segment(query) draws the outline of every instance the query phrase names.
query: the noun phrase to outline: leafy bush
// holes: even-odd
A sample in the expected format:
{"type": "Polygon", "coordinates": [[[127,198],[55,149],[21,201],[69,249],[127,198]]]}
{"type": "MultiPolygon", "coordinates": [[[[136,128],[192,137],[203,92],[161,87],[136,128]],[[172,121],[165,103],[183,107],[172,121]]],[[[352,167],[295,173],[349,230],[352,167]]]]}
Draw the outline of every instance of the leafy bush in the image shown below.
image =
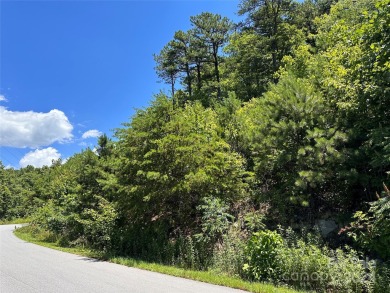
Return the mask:
{"type": "Polygon", "coordinates": [[[340,249],[327,251],[331,260],[329,268],[329,282],[327,285],[327,290],[333,292],[372,292],[372,285],[374,281],[373,275],[374,271],[374,262],[365,262],[360,259],[358,253],[351,249],[347,248],[346,251],[340,249]]]}
{"type": "Polygon", "coordinates": [[[208,257],[203,257],[201,261],[199,254],[203,251],[199,245],[194,241],[193,237],[189,236],[186,237],[180,236],[176,242],[177,257],[174,261],[176,265],[183,268],[192,269],[204,269],[208,265],[204,262],[210,259],[208,257]]]}
{"type": "Polygon", "coordinates": [[[66,230],[67,226],[67,218],[64,216],[62,214],[59,207],[54,204],[52,200],[49,200],[45,205],[37,209],[32,216],[32,223],[41,227],[46,230],[56,234],[64,234],[66,230]]]}
{"type": "Polygon", "coordinates": [[[201,222],[201,233],[196,235],[202,241],[214,243],[220,240],[222,236],[228,229],[230,224],[234,217],[228,213],[228,207],[221,199],[212,197],[207,197],[203,199],[203,203],[196,208],[202,213],[201,222]]]}
{"type": "Polygon", "coordinates": [[[77,220],[83,227],[83,235],[87,240],[91,247],[101,249],[105,251],[109,250],[111,247],[112,241],[111,243],[113,232],[114,234],[115,221],[118,216],[116,211],[112,203],[101,197],[99,197],[99,203],[97,209],[86,209],[77,220]]]}
{"type": "Polygon", "coordinates": [[[375,293],[390,292],[390,264],[388,263],[386,264],[382,264],[378,265],[375,269],[375,273],[374,278],[375,276],[375,281],[373,285],[373,292],[375,293]]]}
{"type": "Polygon", "coordinates": [[[247,278],[258,281],[273,280],[278,279],[280,275],[278,259],[277,258],[278,252],[283,246],[283,239],[277,232],[267,230],[254,233],[249,240],[244,250],[245,262],[243,269],[247,278]]]}
{"type": "Polygon", "coordinates": [[[289,247],[294,247],[298,245],[298,241],[302,241],[309,245],[313,245],[319,247],[324,246],[324,241],[322,237],[318,226],[314,226],[313,228],[309,228],[305,227],[301,228],[299,232],[293,230],[291,227],[285,228],[279,225],[277,231],[283,238],[285,245],[289,247]]]}
{"type": "Polygon", "coordinates": [[[213,256],[211,269],[219,273],[224,274],[231,276],[238,277],[243,275],[244,255],[245,241],[240,233],[239,229],[233,225],[232,225],[227,233],[224,235],[221,243],[215,246],[213,256]]]}
{"type": "Polygon", "coordinates": [[[265,229],[264,218],[265,220],[265,214],[260,211],[250,211],[252,212],[247,212],[243,217],[246,229],[250,232],[254,232],[265,229]]]}
{"type": "Polygon", "coordinates": [[[279,263],[279,268],[282,273],[281,281],[298,289],[313,290],[317,292],[373,292],[372,289],[374,281],[374,262],[363,262],[355,251],[348,249],[344,251],[340,249],[335,250],[331,250],[325,247],[321,248],[311,244],[308,244],[300,239],[295,247],[285,248],[279,249],[277,258],[279,263]]]}
{"type": "MultiPolygon", "coordinates": [[[[300,237],[290,228],[284,230],[280,229],[285,235],[285,240],[278,232],[266,231],[254,233],[244,250],[245,261],[244,270],[245,276],[251,280],[264,281],[269,281],[286,284],[298,289],[313,290],[317,292],[378,292],[380,291],[372,291],[375,283],[375,266],[373,261],[363,262],[359,257],[358,253],[351,249],[347,248],[344,251],[340,249],[332,250],[324,246],[318,246],[319,240],[314,233],[308,232],[303,233],[305,238],[300,237]]],[[[376,274],[383,279],[386,275],[381,272],[376,274]]]]}
{"type": "Polygon", "coordinates": [[[277,252],[277,262],[281,274],[279,280],[293,286],[296,288],[316,290],[325,288],[329,280],[329,269],[330,259],[322,251],[322,250],[314,245],[307,244],[301,240],[299,240],[295,247],[280,247],[277,252]]]}
{"type": "Polygon", "coordinates": [[[351,223],[351,226],[344,229],[340,232],[345,232],[357,242],[360,246],[376,253],[377,255],[385,260],[390,260],[390,191],[385,184],[384,187],[385,191],[384,196],[376,201],[369,203],[370,207],[367,213],[359,211],[354,214],[355,221],[351,223]]]}
{"type": "Polygon", "coordinates": [[[212,197],[207,197],[202,200],[202,204],[200,204],[197,208],[201,213],[201,232],[195,235],[195,237],[199,251],[199,256],[204,267],[207,267],[212,257],[214,248],[215,245],[222,242],[223,235],[227,232],[231,223],[235,218],[227,212],[229,208],[221,199],[212,197]]]}

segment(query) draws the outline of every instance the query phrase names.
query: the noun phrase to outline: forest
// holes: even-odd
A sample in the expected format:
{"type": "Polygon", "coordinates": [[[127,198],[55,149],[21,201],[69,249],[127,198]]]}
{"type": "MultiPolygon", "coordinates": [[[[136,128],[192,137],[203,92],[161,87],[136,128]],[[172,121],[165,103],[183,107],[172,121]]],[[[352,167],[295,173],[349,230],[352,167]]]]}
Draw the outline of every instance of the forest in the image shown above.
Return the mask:
{"type": "Polygon", "coordinates": [[[0,164],[0,221],[28,217],[36,231],[44,232],[65,246],[86,246],[103,252],[196,270],[210,270],[251,281],[266,282],[314,292],[390,292],[390,0],[241,0],[237,12],[244,19],[238,24],[218,14],[206,12],[189,18],[190,30],[177,30],[169,42],[154,55],[157,77],[170,88],[153,97],[148,107],[139,110],[110,135],[102,135],[94,149],[86,149],[65,161],[57,160],[50,166],[13,169],[0,164]]]}

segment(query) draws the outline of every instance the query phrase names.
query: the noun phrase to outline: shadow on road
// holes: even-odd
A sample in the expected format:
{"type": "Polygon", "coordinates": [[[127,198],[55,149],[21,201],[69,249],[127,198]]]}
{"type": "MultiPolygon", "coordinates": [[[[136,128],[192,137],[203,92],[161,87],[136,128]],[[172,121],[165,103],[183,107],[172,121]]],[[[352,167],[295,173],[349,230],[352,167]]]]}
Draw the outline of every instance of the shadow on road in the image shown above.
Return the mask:
{"type": "Polygon", "coordinates": [[[84,257],[80,257],[76,260],[79,260],[87,262],[106,262],[103,260],[96,259],[94,258],[84,257]]]}

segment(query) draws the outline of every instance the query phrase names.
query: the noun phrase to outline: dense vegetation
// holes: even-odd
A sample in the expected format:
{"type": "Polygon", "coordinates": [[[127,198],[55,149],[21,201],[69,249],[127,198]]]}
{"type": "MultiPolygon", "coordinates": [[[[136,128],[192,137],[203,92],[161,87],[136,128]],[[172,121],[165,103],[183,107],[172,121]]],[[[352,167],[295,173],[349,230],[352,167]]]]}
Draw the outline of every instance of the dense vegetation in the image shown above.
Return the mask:
{"type": "Polygon", "coordinates": [[[390,284],[390,193],[388,189],[390,166],[390,0],[308,0],[301,2],[286,0],[242,0],[238,12],[245,19],[238,25],[217,14],[204,13],[190,18],[192,28],[187,31],[177,31],[170,42],[155,57],[158,76],[170,86],[171,93],[155,95],[149,107],[137,111],[131,120],[115,131],[114,139],[101,136],[95,150],[88,149],[64,162],[54,162],[51,167],[35,168],[30,166],[19,170],[0,168],[0,219],[31,216],[36,229],[45,229],[65,245],[85,245],[108,252],[194,269],[211,270],[252,280],[267,281],[320,292],[388,292],[390,284]],[[324,220],[337,223],[333,233],[325,233],[321,226],[324,220]]]}

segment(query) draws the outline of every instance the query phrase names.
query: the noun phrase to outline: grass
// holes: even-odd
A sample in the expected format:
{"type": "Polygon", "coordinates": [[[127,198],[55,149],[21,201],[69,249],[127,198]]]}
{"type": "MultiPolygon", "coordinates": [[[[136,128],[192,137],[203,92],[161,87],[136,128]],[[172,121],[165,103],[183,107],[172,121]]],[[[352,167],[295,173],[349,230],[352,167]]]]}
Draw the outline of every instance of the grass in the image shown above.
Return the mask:
{"type": "Polygon", "coordinates": [[[18,218],[14,219],[0,220],[0,225],[15,224],[21,224],[28,223],[30,222],[30,218],[18,218]]]}
{"type": "Polygon", "coordinates": [[[61,251],[88,257],[101,259],[105,258],[103,254],[88,248],[78,247],[69,247],[61,246],[57,241],[53,241],[53,239],[50,239],[50,235],[45,233],[37,234],[33,231],[30,226],[25,226],[14,230],[14,234],[19,238],[25,241],[49,248],[61,251]]]}
{"type": "Polygon", "coordinates": [[[119,264],[138,268],[170,275],[204,282],[233,288],[245,290],[250,292],[263,293],[295,293],[300,292],[288,288],[280,287],[276,287],[270,284],[258,283],[252,283],[241,279],[215,273],[211,271],[200,271],[188,270],[175,267],[141,261],[128,258],[118,257],[112,257],[109,261],[119,264]]]}
{"type": "Polygon", "coordinates": [[[50,234],[42,233],[34,233],[34,231],[29,225],[18,229],[14,231],[15,235],[21,239],[26,241],[50,248],[66,252],[93,258],[103,259],[113,263],[165,274],[204,282],[248,291],[256,293],[296,293],[303,292],[283,287],[277,287],[270,284],[267,284],[255,282],[250,282],[237,278],[219,274],[209,271],[202,271],[188,270],[172,266],[163,265],[125,257],[109,256],[105,255],[101,252],[81,247],[63,247],[54,239],[50,239],[50,234]]]}

